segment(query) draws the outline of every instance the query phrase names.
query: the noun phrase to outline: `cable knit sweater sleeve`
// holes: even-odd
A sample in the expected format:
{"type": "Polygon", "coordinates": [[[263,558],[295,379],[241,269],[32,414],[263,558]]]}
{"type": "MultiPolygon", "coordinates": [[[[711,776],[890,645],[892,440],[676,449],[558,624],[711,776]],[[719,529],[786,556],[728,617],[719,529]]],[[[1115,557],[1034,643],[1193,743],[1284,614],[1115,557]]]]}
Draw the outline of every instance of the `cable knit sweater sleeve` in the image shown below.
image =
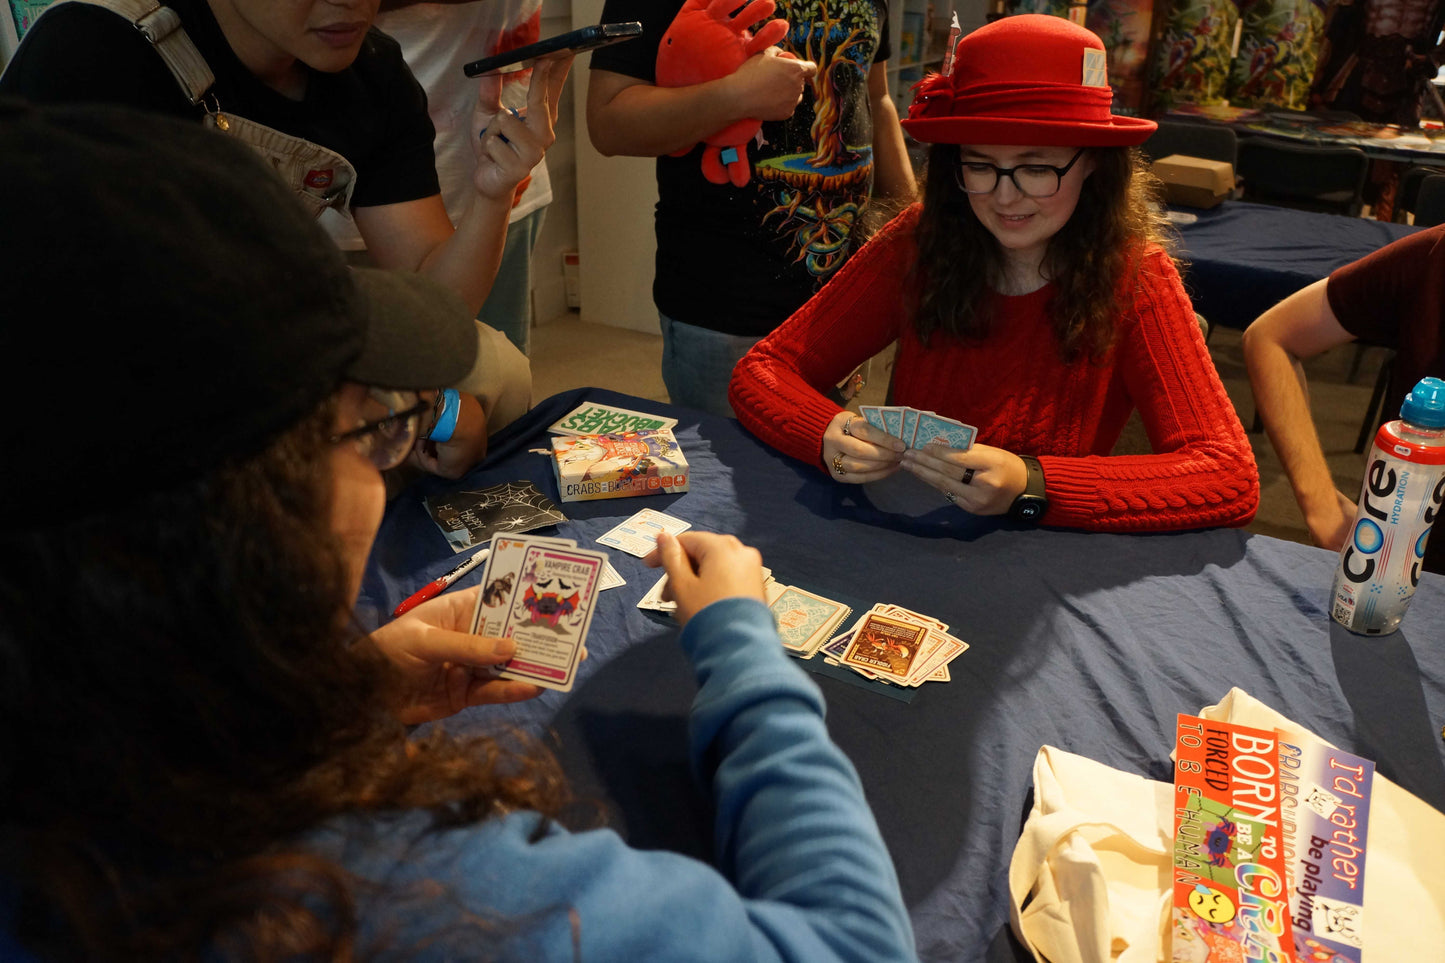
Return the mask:
{"type": "Polygon", "coordinates": [[[1259,495],[1258,474],[1251,447],[1213,364],[1175,266],[1165,252],[1156,248],[1145,257],[1135,289],[1133,311],[1120,315],[1114,365],[1142,419],[1154,453],[1145,455],[1066,457],[1040,456],[1051,506],[1042,521],[1046,524],[1109,531],[1151,531],[1248,524],[1255,514],[1259,495]]]}
{"type": "Polygon", "coordinates": [[[821,467],[822,437],[830,421],[842,408],[825,394],[862,363],[880,352],[898,337],[900,320],[905,316],[897,301],[902,280],[912,268],[915,249],[913,235],[921,206],[915,205],[895,218],[857,252],[833,278],[782,325],[752,349],[735,368],[728,395],[740,422],[764,442],[795,458],[821,467]]]}

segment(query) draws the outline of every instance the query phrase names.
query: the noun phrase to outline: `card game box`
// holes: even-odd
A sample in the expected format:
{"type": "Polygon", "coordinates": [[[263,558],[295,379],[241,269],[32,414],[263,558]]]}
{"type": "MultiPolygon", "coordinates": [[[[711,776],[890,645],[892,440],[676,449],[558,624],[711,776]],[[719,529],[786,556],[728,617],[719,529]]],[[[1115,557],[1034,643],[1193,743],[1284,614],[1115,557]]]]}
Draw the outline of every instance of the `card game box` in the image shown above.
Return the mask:
{"type": "Polygon", "coordinates": [[[688,491],[689,466],[670,428],[644,431],[552,437],[554,467],[561,501],[566,502],[688,491]]]}

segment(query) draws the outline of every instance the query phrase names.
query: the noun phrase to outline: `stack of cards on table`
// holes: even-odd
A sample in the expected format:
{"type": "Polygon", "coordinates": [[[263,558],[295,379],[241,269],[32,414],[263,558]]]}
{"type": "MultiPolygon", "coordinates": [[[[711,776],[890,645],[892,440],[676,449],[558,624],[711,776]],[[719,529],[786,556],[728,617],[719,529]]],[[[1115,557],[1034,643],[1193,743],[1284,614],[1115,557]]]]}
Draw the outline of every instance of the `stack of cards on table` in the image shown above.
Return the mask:
{"type": "Polygon", "coordinates": [[[780,591],[768,595],[769,606],[773,613],[782,644],[789,652],[803,658],[810,658],[830,639],[837,628],[851,613],[852,607],[793,586],[782,586],[780,591]]]}
{"type": "Polygon", "coordinates": [[[948,633],[946,624],[895,605],[878,604],[860,618],[848,630],[826,642],[819,650],[828,662],[848,667],[868,678],[904,686],[917,686],[926,681],[950,681],[948,663],[968,648],[967,644],[948,633]]]}
{"type": "Polygon", "coordinates": [[[500,534],[493,537],[471,628],[472,634],[512,638],[516,644],[516,655],[497,673],[500,678],[518,680],[561,691],[571,691],[597,599],[610,566],[605,553],[577,548],[573,540],[500,534]]]}
{"type": "Polygon", "coordinates": [[[939,444],[958,450],[970,449],[976,434],[976,429],[950,418],[908,407],[861,405],[859,411],[868,424],[904,441],[909,448],[921,448],[929,444],[939,444]]]}

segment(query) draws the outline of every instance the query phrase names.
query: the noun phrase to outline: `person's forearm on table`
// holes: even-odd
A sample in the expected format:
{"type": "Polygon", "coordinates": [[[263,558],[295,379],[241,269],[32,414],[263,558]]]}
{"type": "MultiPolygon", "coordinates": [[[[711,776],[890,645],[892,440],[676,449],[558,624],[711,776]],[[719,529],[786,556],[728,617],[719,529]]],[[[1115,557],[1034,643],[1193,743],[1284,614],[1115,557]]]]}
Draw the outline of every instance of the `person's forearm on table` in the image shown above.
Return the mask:
{"type": "Polygon", "coordinates": [[[1349,338],[1328,310],[1323,281],[1303,290],[1267,312],[1246,330],[1241,343],[1257,410],[1267,434],[1286,473],[1312,536],[1325,548],[1339,549],[1348,515],[1323,452],[1309,404],[1307,383],[1302,361],[1349,338]]]}

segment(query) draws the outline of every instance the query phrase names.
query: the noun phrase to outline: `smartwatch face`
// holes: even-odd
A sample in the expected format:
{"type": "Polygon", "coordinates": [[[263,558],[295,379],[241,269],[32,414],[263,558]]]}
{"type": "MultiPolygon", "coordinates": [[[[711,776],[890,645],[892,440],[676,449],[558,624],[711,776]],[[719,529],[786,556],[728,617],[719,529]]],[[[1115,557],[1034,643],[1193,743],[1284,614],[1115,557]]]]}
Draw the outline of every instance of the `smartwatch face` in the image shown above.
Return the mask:
{"type": "Polygon", "coordinates": [[[1015,516],[1020,519],[1025,520],[1036,520],[1043,514],[1045,507],[1040,501],[1032,499],[1026,499],[1019,504],[1015,511],[1015,516]]]}

